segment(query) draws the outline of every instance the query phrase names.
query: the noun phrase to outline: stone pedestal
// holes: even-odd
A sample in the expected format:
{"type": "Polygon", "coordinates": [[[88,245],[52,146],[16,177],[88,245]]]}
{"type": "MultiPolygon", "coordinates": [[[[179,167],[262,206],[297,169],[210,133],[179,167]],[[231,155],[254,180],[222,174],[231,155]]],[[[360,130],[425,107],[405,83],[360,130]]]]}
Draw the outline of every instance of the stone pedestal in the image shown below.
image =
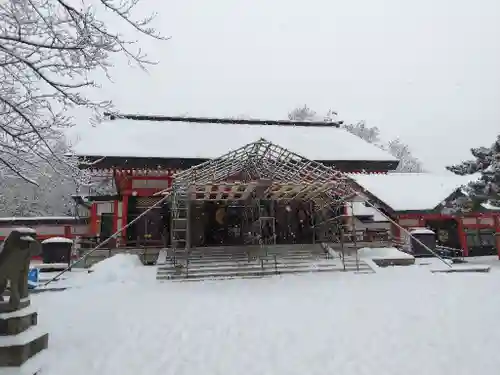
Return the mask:
{"type": "Polygon", "coordinates": [[[10,311],[8,304],[4,302],[0,302],[0,374],[32,375],[38,374],[41,367],[41,352],[48,347],[48,333],[44,332],[37,324],[37,314],[31,306],[29,299],[24,299],[22,303],[23,308],[15,311],[10,311]]]}

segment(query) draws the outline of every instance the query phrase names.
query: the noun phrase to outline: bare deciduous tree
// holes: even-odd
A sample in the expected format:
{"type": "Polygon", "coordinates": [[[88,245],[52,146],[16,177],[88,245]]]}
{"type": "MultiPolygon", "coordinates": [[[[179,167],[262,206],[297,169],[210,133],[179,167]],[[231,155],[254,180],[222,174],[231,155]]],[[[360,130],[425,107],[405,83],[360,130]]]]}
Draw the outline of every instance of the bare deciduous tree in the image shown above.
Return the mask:
{"type": "Polygon", "coordinates": [[[377,145],[380,141],[380,130],[376,127],[371,127],[366,125],[365,121],[360,121],[353,124],[347,124],[343,125],[344,129],[364,140],[370,143],[377,145]]]}
{"type": "Polygon", "coordinates": [[[292,111],[288,113],[288,119],[292,121],[299,121],[304,122],[311,121],[315,121],[334,122],[337,116],[337,112],[333,111],[334,110],[329,109],[324,116],[318,115],[316,111],[313,110],[306,105],[302,107],[295,107],[292,111]]]}
{"type": "Polygon", "coordinates": [[[288,119],[292,121],[312,121],[316,120],[317,113],[306,105],[302,106],[304,107],[298,107],[294,108],[291,112],[288,113],[288,119]]]}
{"type": "Polygon", "coordinates": [[[37,160],[51,161],[54,154],[50,144],[60,137],[62,129],[73,125],[72,118],[66,115],[68,109],[74,107],[85,107],[93,110],[98,119],[102,109],[110,110],[111,102],[90,99],[87,89],[98,86],[90,77],[92,72],[102,71],[109,77],[108,70],[112,65],[112,55],[124,55],[132,62],[143,68],[151,63],[136,45],[135,41],[123,37],[121,32],[111,29],[99,15],[106,11],[134,31],[158,39],[163,39],[150,25],[154,15],[141,19],[134,18],[133,12],[140,0],[93,0],[91,5],[88,1],[56,0],[2,0],[0,4],[0,165],[4,172],[32,182],[30,172],[37,170],[37,160]]]}
{"type": "Polygon", "coordinates": [[[34,183],[28,182],[24,179],[17,176],[7,176],[0,179],[0,216],[33,216],[66,215],[73,214],[75,206],[72,196],[77,195],[81,196],[107,194],[116,194],[116,189],[112,175],[101,174],[101,176],[97,176],[91,171],[87,169],[79,169],[78,165],[84,162],[72,155],[64,136],[55,141],[50,143],[53,154],[47,155],[47,161],[34,156],[31,160],[37,164],[37,174],[33,176],[34,183]]]}
{"type": "MultiPolygon", "coordinates": [[[[364,121],[360,121],[352,124],[342,124],[342,128],[371,144],[388,152],[399,160],[400,162],[395,172],[416,173],[425,172],[423,165],[412,153],[409,147],[398,138],[387,142],[381,141],[380,136],[380,129],[377,127],[368,126],[364,121]]],[[[318,121],[331,122],[336,120],[338,113],[330,109],[322,118],[313,110],[306,105],[302,107],[297,107],[288,113],[288,119],[298,121],[318,121]]]]}
{"type": "Polygon", "coordinates": [[[413,155],[408,145],[404,143],[398,138],[389,141],[385,147],[382,148],[386,150],[400,161],[398,166],[395,172],[410,173],[422,173],[426,171],[422,163],[415,157],[413,155]]]}

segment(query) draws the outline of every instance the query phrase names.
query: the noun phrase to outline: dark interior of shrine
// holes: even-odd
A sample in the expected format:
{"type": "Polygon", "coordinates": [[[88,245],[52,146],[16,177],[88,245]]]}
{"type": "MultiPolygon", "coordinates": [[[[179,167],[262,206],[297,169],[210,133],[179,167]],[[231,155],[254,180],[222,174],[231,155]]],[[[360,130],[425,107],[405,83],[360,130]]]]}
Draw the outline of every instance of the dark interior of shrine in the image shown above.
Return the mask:
{"type": "Polygon", "coordinates": [[[206,201],[194,202],[191,211],[191,246],[211,246],[255,244],[260,239],[272,243],[281,244],[304,243],[314,243],[314,238],[312,206],[309,202],[298,201],[284,202],[268,200],[262,200],[249,203],[238,201],[206,201]]]}
{"type": "MultiPolygon", "coordinates": [[[[259,240],[279,244],[303,244],[314,243],[317,239],[317,230],[313,227],[320,222],[342,214],[342,209],[335,211],[330,210],[322,215],[315,213],[311,202],[295,200],[286,202],[274,200],[242,201],[219,201],[213,200],[203,201],[191,201],[190,216],[190,234],[192,247],[244,245],[257,244],[259,240]]],[[[170,222],[171,218],[170,205],[167,203],[150,211],[127,230],[127,240],[138,244],[150,244],[158,242],[167,247],[170,245],[170,222]]],[[[141,209],[129,203],[129,222],[140,213],[141,209]]]]}

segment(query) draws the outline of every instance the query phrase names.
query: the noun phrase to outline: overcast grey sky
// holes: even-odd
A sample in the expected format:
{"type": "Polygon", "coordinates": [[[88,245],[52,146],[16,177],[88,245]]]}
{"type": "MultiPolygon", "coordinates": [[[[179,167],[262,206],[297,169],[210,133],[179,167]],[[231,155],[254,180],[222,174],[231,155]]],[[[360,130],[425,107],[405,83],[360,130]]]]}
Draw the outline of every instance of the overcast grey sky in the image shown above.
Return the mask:
{"type": "Polygon", "coordinates": [[[284,118],[289,110],[305,103],[320,113],[332,107],[347,121],[366,120],[368,125],[379,127],[386,138],[400,136],[424,162],[428,168],[436,169],[468,156],[468,148],[492,143],[500,127],[500,2],[496,0],[426,0],[416,1],[394,0],[310,0],[306,1],[288,0],[199,0],[163,1],[142,0],[142,10],[154,10],[160,13],[155,23],[163,34],[173,38],[166,42],[146,41],[142,45],[152,58],[161,62],[146,73],[120,62],[112,72],[114,83],[105,83],[100,95],[112,98],[120,111],[162,114],[186,114],[204,116],[227,116],[246,115],[257,118],[284,118]]]}

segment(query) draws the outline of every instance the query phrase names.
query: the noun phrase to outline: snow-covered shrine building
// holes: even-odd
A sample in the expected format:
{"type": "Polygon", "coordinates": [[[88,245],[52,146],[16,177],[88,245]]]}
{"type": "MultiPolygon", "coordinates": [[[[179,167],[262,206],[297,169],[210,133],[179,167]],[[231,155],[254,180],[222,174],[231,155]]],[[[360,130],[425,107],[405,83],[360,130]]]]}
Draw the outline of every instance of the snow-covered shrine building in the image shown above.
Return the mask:
{"type": "Polygon", "coordinates": [[[500,254],[500,211],[486,208],[460,216],[450,211],[450,203],[472,177],[444,174],[427,174],[389,173],[397,167],[398,161],[388,153],[348,132],[335,123],[301,123],[286,121],[241,120],[125,115],[111,119],[90,130],[75,147],[75,153],[96,178],[112,178],[115,190],[109,195],[96,194],[77,198],[89,219],[87,237],[101,241],[134,221],[116,240],[110,242],[110,247],[176,247],[172,235],[175,229],[176,214],[171,202],[175,201],[173,185],[178,177],[190,183],[190,220],[189,247],[249,244],[245,236],[255,218],[254,211],[247,206],[254,193],[261,188],[263,165],[256,166],[255,155],[275,163],[281,164],[281,178],[275,186],[264,186],[271,193],[259,198],[258,214],[271,219],[276,243],[308,243],[331,240],[320,236],[318,232],[325,233],[319,222],[338,234],[338,225],[343,225],[348,237],[364,243],[387,237],[398,243],[407,241],[405,229],[428,227],[437,233],[439,245],[462,250],[465,256],[500,254]],[[333,180],[330,188],[348,183],[350,190],[358,192],[358,196],[351,196],[322,216],[313,213],[318,208],[317,197],[325,194],[318,186],[324,186],[325,175],[333,180]],[[173,196],[136,220],[143,213],[162,199],[166,193],[173,196]],[[316,180],[314,191],[304,192],[304,186],[316,180]],[[203,184],[195,182],[201,176],[203,184]],[[247,164],[242,168],[244,157],[247,164]],[[374,204],[378,211],[369,205],[374,204]]]}
{"type": "MultiPolygon", "coordinates": [[[[82,161],[82,167],[90,168],[95,177],[109,177],[113,179],[116,190],[112,195],[93,195],[82,197],[79,202],[88,207],[90,221],[89,236],[106,238],[135,219],[162,198],[161,191],[171,188],[174,174],[219,158],[230,151],[263,139],[283,148],[276,160],[288,150],[310,160],[309,169],[313,162],[347,173],[383,174],[396,168],[399,162],[391,155],[341,128],[337,123],[215,119],[154,116],[123,115],[118,117],[113,117],[87,132],[74,149],[75,153],[82,161]]],[[[248,183],[241,185],[241,173],[224,177],[223,181],[197,186],[193,192],[193,204],[192,215],[197,218],[197,225],[192,227],[191,246],[207,246],[225,244],[246,244],[240,218],[248,214],[243,213],[241,206],[244,196],[251,188],[248,183]]],[[[157,246],[170,246],[172,214],[170,204],[163,204],[150,211],[123,231],[114,245],[118,247],[157,246]]],[[[303,199],[276,205],[273,209],[276,222],[285,223],[285,217],[295,217],[293,223],[288,220],[286,229],[274,223],[278,241],[282,243],[308,243],[315,240],[310,228],[299,223],[310,220],[311,203],[303,199]]],[[[377,211],[372,209],[367,216],[366,208],[361,216],[372,223],[377,211]]],[[[273,197],[286,194],[290,186],[281,186],[279,192],[275,191],[273,197]]],[[[381,223],[386,231],[391,228],[385,223],[381,223]]]]}
{"type": "MultiPolygon", "coordinates": [[[[442,246],[454,249],[462,249],[464,256],[500,255],[500,209],[484,205],[479,208],[467,213],[458,214],[454,206],[454,200],[463,195],[462,187],[478,176],[460,176],[449,173],[440,174],[426,173],[390,173],[385,175],[377,174],[355,174],[351,176],[358,188],[369,200],[395,220],[401,227],[409,229],[425,227],[430,229],[436,233],[438,244],[442,246]]],[[[403,242],[406,240],[406,233],[396,226],[392,226],[393,237],[403,242]]],[[[382,222],[385,218],[379,218],[382,222]]],[[[360,205],[363,203],[354,203],[360,205]]]]}

